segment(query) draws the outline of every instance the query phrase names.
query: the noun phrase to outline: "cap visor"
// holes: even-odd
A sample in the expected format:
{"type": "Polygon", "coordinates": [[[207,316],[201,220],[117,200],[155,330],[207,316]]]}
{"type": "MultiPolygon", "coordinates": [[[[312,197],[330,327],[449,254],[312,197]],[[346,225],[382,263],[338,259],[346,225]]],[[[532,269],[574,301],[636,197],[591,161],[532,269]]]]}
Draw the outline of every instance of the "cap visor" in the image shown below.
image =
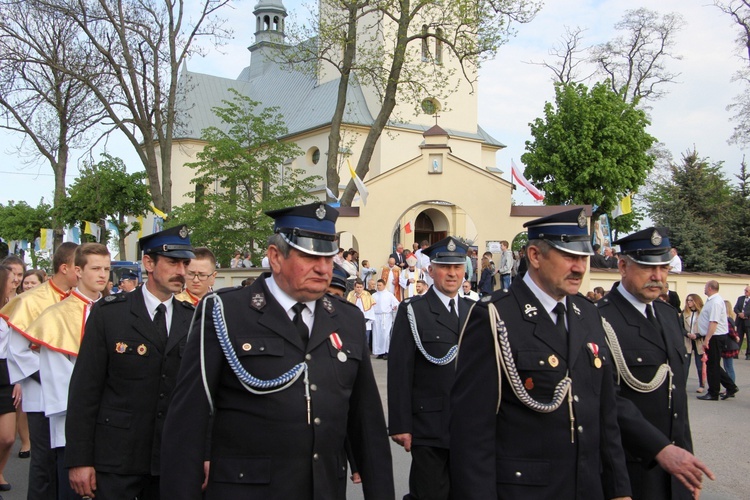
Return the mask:
{"type": "Polygon", "coordinates": [[[304,253],[312,255],[331,257],[338,253],[338,242],[334,240],[333,241],[295,235],[290,236],[283,233],[280,233],[290,246],[304,253]]]}
{"type": "Polygon", "coordinates": [[[555,248],[563,252],[575,255],[581,255],[590,256],[595,254],[590,241],[578,241],[566,242],[546,240],[545,241],[555,248]]]}

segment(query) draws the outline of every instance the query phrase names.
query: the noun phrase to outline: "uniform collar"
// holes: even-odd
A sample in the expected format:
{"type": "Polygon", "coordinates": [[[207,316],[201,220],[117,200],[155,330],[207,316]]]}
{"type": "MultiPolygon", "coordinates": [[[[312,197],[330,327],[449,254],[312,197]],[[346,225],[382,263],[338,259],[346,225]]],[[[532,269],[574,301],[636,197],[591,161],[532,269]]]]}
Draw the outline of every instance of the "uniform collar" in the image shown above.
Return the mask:
{"type": "MultiPolygon", "coordinates": [[[[274,297],[281,306],[284,311],[288,313],[294,305],[298,302],[281,289],[275,281],[271,274],[265,281],[267,287],[272,296],[274,297]]],[[[303,302],[307,306],[314,316],[316,301],[303,302]]]]}
{"type": "Polygon", "coordinates": [[[554,309],[558,302],[566,305],[565,298],[559,302],[548,294],[537,285],[531,277],[531,273],[526,273],[523,278],[523,282],[528,286],[532,293],[540,302],[550,318],[555,318],[558,316],[554,313],[554,309]]]}
{"type": "Polygon", "coordinates": [[[145,304],[150,316],[153,318],[154,315],[158,306],[163,303],[165,305],[167,317],[171,317],[171,313],[173,305],[172,300],[173,296],[166,301],[162,302],[154,295],[148,290],[145,284],[140,287],[143,293],[145,304]]]}
{"type": "Polygon", "coordinates": [[[648,304],[644,303],[631,294],[620,282],[617,289],[624,298],[646,318],[646,309],[648,304]]]}

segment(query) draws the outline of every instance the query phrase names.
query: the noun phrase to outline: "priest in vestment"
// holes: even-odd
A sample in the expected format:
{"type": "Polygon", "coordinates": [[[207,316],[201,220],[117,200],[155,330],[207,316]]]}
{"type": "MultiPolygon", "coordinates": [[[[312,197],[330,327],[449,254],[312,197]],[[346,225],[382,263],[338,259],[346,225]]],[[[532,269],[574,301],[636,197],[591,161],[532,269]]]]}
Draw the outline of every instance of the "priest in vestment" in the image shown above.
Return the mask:
{"type": "Polygon", "coordinates": [[[399,283],[402,290],[402,298],[409,298],[418,295],[418,293],[416,289],[417,281],[424,280],[424,273],[415,267],[417,263],[417,258],[411,255],[407,259],[408,268],[404,270],[400,273],[399,283]]]}
{"type": "Polygon", "coordinates": [[[391,331],[395,316],[399,303],[394,294],[386,290],[386,283],[382,280],[378,280],[377,285],[377,291],[373,296],[375,303],[374,309],[375,315],[373,330],[372,352],[376,355],[378,359],[387,359],[389,348],[391,335],[391,331]]]}
{"type": "Polygon", "coordinates": [[[364,283],[359,279],[355,280],[354,288],[347,296],[347,301],[357,306],[362,312],[366,321],[366,333],[368,342],[371,346],[372,338],[372,330],[375,319],[375,312],[373,308],[375,303],[371,294],[364,289],[364,283]]]}
{"type": "Polygon", "coordinates": [[[388,261],[388,265],[382,267],[380,279],[382,279],[385,283],[386,289],[393,294],[400,302],[401,298],[400,273],[401,269],[396,264],[395,258],[390,257],[388,261]]]}

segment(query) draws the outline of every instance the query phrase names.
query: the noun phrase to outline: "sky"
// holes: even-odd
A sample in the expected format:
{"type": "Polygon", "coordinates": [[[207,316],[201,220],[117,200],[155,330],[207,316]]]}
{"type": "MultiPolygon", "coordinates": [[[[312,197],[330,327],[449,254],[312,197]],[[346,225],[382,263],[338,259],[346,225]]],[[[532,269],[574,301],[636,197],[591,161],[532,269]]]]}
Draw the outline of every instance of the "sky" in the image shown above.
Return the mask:
{"type": "MultiPolygon", "coordinates": [[[[685,26],[677,35],[673,52],[683,57],[668,63],[669,70],[679,73],[678,83],[667,86],[667,96],[652,104],[650,133],[666,146],[676,160],[685,152],[695,147],[699,154],[712,162],[723,161],[726,174],[733,182],[744,153],[739,147],[726,143],[733,130],[731,113],[725,109],[742,90],[741,84],[732,82],[732,76],[743,64],[735,48],[736,31],[730,19],[707,0],[549,0],[531,23],[517,26],[518,34],[502,47],[494,60],[485,62],[480,72],[479,91],[479,124],[507,147],[496,154],[497,164],[509,181],[511,158],[523,169],[520,157],[525,151],[525,141],[531,139],[529,123],[542,115],[545,102],[554,100],[551,70],[528,62],[554,61],[547,51],[559,43],[566,26],[585,28],[583,46],[589,46],[608,41],[617,35],[614,26],[627,9],[646,7],[661,13],[679,12],[685,20],[685,26]]],[[[51,202],[54,185],[51,167],[44,163],[29,164],[16,150],[22,138],[0,130],[0,203],[23,200],[35,206],[42,197],[51,202]]],[[[206,57],[195,56],[187,62],[190,70],[234,79],[251,58],[247,48],[252,42],[255,24],[252,12],[257,0],[234,1],[224,14],[234,32],[234,39],[219,50],[214,50],[206,57]]],[[[130,171],[142,169],[131,145],[115,133],[106,143],[107,151],[124,159],[130,171]]],[[[76,152],[72,158],[67,179],[69,185],[77,174],[77,164],[91,156],[85,152],[76,152]]],[[[303,2],[286,0],[285,7],[297,18],[304,16],[303,2]]],[[[520,188],[514,195],[516,204],[535,204],[534,199],[520,188]]],[[[93,153],[96,162],[103,148],[100,144],[93,153]]]]}

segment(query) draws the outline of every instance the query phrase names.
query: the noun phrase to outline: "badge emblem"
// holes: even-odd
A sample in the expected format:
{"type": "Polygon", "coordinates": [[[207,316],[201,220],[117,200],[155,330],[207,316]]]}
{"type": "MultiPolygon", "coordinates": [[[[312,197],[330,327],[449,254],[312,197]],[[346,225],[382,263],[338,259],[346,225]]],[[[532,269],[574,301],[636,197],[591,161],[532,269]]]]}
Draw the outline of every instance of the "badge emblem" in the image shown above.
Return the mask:
{"type": "Polygon", "coordinates": [[[483,296],[480,300],[485,303],[490,301],[491,300],[491,296],[489,295],[485,295],[487,296],[483,296]]]}
{"type": "Polygon", "coordinates": [[[252,296],[251,301],[252,306],[256,309],[261,309],[266,303],[265,298],[263,293],[257,293],[252,296]]]}
{"type": "Polygon", "coordinates": [[[447,245],[447,250],[451,252],[455,251],[456,249],[456,245],[454,241],[452,240],[451,239],[447,245]]]}
{"type": "Polygon", "coordinates": [[[527,316],[531,317],[536,315],[538,311],[536,307],[530,304],[525,304],[524,308],[524,312],[527,316]]]}
{"type": "Polygon", "coordinates": [[[575,303],[572,303],[572,307],[576,315],[580,316],[581,312],[580,310],[575,303]]]}
{"type": "Polygon", "coordinates": [[[104,298],[105,302],[111,302],[117,299],[117,296],[115,295],[109,295],[104,298]]]}
{"type": "Polygon", "coordinates": [[[555,368],[559,365],[559,361],[557,357],[553,354],[548,357],[548,361],[549,365],[555,368]]]}
{"type": "Polygon", "coordinates": [[[593,343],[587,343],[587,346],[590,350],[594,356],[593,364],[597,369],[601,368],[602,364],[602,360],[599,357],[599,347],[597,344],[593,343]]]}
{"type": "Polygon", "coordinates": [[[179,234],[180,238],[184,239],[188,237],[188,233],[187,228],[186,226],[182,226],[179,231],[179,234]]]}
{"type": "Polygon", "coordinates": [[[654,230],[651,236],[650,242],[651,240],[652,245],[657,246],[659,246],[662,242],[662,237],[657,230],[654,230]]]}
{"type": "Polygon", "coordinates": [[[326,211],[325,207],[322,203],[316,210],[315,214],[316,216],[319,220],[323,220],[324,219],[326,215],[326,211]]]}
{"type": "Polygon", "coordinates": [[[246,352],[250,351],[252,349],[252,345],[249,343],[244,343],[242,346],[242,350],[246,352]]]}
{"type": "Polygon", "coordinates": [[[585,211],[582,209],[578,216],[577,220],[579,228],[585,228],[586,226],[586,218],[585,211]]]}
{"type": "Polygon", "coordinates": [[[528,390],[532,390],[534,387],[533,379],[530,377],[526,379],[524,383],[524,387],[528,390]]]}
{"type": "Polygon", "coordinates": [[[128,347],[127,343],[122,342],[118,342],[115,347],[116,352],[121,354],[126,352],[128,347]]]}
{"type": "Polygon", "coordinates": [[[137,348],[137,353],[142,356],[146,354],[147,354],[148,350],[145,344],[140,344],[137,348]]]}
{"type": "Polygon", "coordinates": [[[322,305],[325,310],[329,313],[333,313],[334,309],[333,305],[328,297],[324,296],[322,299],[322,305]]]}

